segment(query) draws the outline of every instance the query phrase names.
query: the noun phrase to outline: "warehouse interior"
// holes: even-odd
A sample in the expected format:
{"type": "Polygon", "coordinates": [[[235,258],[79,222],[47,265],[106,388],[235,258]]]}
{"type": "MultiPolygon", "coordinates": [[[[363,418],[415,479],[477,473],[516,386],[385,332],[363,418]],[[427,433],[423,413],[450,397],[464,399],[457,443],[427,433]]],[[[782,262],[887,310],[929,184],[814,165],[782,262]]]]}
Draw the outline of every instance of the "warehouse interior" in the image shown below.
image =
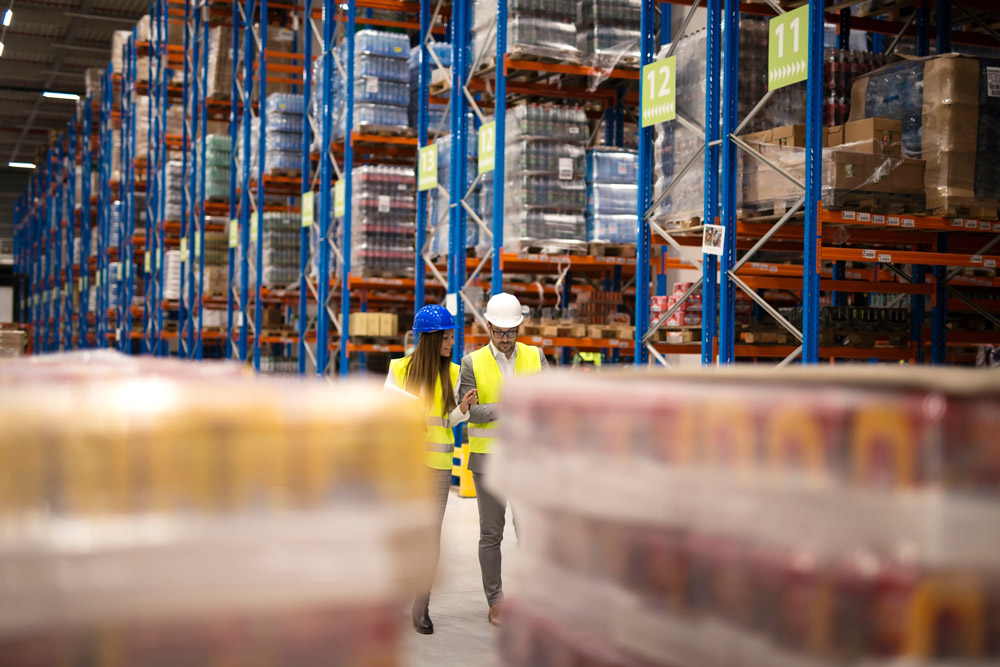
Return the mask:
{"type": "Polygon", "coordinates": [[[264,665],[562,667],[834,666],[883,664],[980,666],[1000,661],[1000,440],[1000,5],[985,0],[0,0],[0,601],[0,666],[264,665]]]}

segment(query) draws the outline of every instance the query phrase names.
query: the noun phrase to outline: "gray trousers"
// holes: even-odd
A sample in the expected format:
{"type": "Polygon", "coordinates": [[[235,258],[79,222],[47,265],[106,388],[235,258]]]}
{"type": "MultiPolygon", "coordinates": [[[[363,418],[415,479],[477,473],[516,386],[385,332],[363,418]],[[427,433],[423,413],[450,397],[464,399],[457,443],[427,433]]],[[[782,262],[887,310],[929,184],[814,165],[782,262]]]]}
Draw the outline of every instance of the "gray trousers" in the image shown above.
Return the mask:
{"type": "Polygon", "coordinates": [[[439,561],[442,524],[452,483],[452,470],[440,470],[427,468],[427,471],[431,479],[431,499],[436,515],[437,535],[434,543],[433,564],[433,570],[431,570],[431,578],[426,587],[426,592],[417,598],[426,604],[430,597],[431,586],[435,577],[439,561]]]}
{"type": "MultiPolygon", "coordinates": [[[[479,513],[480,537],[478,552],[484,589],[489,606],[492,607],[503,600],[503,594],[501,570],[501,543],[504,535],[507,499],[496,495],[486,490],[485,477],[483,473],[473,472],[479,513]]],[[[515,519],[515,533],[517,528],[515,519]]]]}

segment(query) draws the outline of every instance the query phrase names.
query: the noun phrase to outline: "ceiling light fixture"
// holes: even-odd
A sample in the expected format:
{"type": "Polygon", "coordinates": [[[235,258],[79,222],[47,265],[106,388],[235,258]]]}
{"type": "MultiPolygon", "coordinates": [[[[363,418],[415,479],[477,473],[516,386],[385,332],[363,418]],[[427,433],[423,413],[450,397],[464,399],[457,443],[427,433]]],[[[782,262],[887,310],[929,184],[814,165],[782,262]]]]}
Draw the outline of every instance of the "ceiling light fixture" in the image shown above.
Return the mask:
{"type": "Polygon", "coordinates": [[[66,100],[71,100],[75,101],[80,99],[79,94],[54,92],[50,91],[43,92],[43,97],[55,99],[66,100]]]}
{"type": "Polygon", "coordinates": [[[7,27],[11,25],[13,14],[12,9],[7,9],[4,15],[3,20],[3,27],[7,27]]]}
{"type": "Polygon", "coordinates": [[[26,169],[35,169],[36,165],[32,163],[24,162],[15,162],[11,161],[13,162],[8,162],[8,167],[26,169]]]}
{"type": "Polygon", "coordinates": [[[3,42],[0,42],[0,56],[2,56],[3,51],[4,47],[3,42]]]}

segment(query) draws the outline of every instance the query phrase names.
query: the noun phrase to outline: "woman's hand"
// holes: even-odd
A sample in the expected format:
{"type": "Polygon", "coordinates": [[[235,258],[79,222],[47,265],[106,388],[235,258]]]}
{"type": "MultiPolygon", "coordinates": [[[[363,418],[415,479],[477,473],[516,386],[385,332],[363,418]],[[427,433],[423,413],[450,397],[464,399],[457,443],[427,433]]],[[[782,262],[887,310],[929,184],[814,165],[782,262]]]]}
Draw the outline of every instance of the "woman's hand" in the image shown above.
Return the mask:
{"type": "Polygon", "coordinates": [[[476,389],[472,389],[465,394],[459,406],[462,414],[467,414],[470,407],[478,404],[478,393],[476,389]]]}

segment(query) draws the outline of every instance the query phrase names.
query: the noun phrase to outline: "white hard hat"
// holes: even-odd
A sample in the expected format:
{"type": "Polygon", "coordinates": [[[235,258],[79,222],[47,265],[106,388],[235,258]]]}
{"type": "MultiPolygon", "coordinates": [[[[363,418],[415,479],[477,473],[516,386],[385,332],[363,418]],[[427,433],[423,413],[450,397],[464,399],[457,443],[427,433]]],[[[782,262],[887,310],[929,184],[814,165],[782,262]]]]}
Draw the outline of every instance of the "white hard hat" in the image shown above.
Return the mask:
{"type": "Polygon", "coordinates": [[[500,293],[491,297],[487,305],[485,319],[491,324],[502,329],[509,329],[519,326],[524,319],[521,309],[521,305],[516,297],[508,293],[500,293]]]}

